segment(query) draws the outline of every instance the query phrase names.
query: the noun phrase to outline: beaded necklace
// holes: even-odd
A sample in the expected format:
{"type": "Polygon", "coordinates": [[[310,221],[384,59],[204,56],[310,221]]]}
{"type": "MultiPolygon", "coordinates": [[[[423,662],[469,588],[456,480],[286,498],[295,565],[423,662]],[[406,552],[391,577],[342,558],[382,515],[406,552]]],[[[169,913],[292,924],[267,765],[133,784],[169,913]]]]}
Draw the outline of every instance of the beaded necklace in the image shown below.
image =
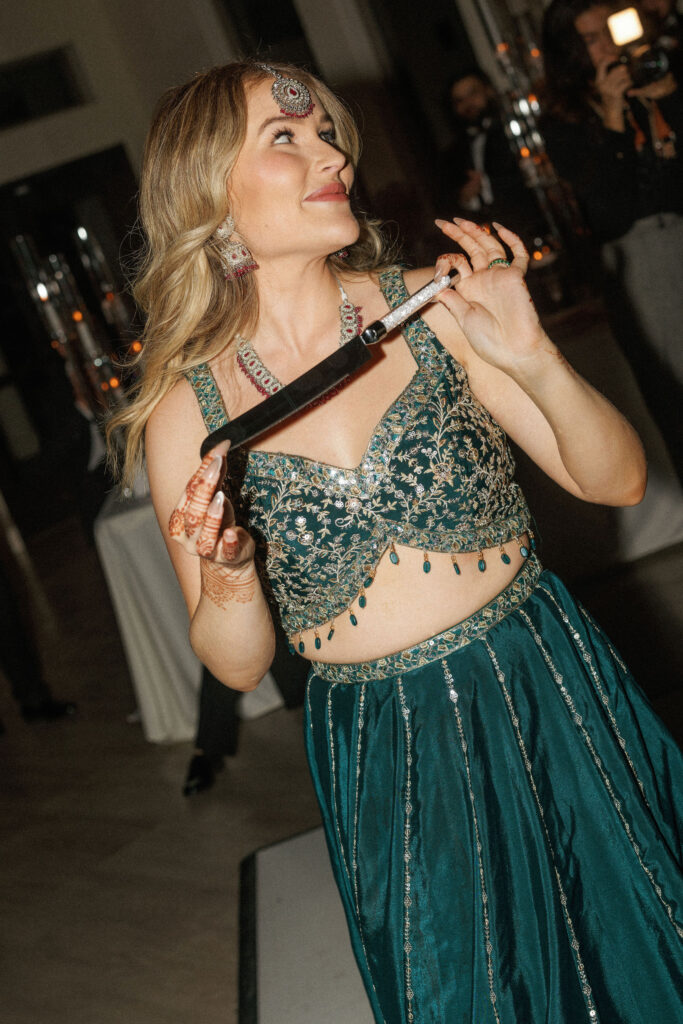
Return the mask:
{"type": "MultiPolygon", "coordinates": [[[[248,339],[238,336],[238,345],[236,355],[237,364],[253,386],[264,396],[273,395],[283,387],[282,383],[263,363],[248,339]]],[[[362,318],[360,314],[361,307],[354,306],[348,297],[341,282],[336,280],[342,300],[339,308],[340,314],[340,328],[339,347],[341,347],[362,331],[362,318]]],[[[346,378],[323,395],[309,404],[308,408],[313,408],[324,403],[340,391],[347,383],[350,378],[346,378]]]]}

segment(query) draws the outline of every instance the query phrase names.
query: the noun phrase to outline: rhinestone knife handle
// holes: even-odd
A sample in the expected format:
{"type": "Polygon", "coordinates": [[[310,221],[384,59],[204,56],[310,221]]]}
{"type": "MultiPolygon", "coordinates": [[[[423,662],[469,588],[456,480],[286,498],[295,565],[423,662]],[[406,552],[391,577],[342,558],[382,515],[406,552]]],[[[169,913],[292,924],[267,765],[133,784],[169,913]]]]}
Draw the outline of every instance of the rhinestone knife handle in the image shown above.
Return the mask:
{"type": "Polygon", "coordinates": [[[451,285],[451,278],[448,274],[439,279],[431,282],[410,296],[407,300],[389,312],[381,321],[388,333],[404,322],[415,312],[431,301],[438,294],[451,285]]]}

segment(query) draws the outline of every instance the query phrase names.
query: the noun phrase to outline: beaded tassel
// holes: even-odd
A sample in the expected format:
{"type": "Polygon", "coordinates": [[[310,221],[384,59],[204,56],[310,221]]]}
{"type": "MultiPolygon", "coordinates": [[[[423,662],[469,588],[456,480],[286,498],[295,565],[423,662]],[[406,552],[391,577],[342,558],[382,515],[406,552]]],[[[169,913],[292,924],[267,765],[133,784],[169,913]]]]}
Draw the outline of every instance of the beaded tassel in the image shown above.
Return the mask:
{"type": "Polygon", "coordinates": [[[358,599],[358,603],[360,608],[366,608],[367,600],[365,592],[364,586],[362,586],[359,593],[358,599]]]}
{"type": "Polygon", "coordinates": [[[483,573],[486,569],[486,561],[485,561],[483,549],[479,551],[478,570],[483,573]]]}
{"type": "Polygon", "coordinates": [[[321,650],[321,641],[317,627],[314,631],[314,645],[316,650],[321,650]]]}
{"type": "Polygon", "coordinates": [[[305,650],[305,645],[302,636],[301,632],[299,635],[298,649],[299,653],[303,654],[305,650]]]}
{"type": "Polygon", "coordinates": [[[394,542],[392,542],[390,548],[390,553],[389,557],[391,562],[396,565],[399,564],[400,559],[398,554],[395,548],[394,542]]]}
{"type": "Polygon", "coordinates": [[[327,638],[328,642],[332,640],[335,630],[335,620],[331,621],[330,626],[327,638]]]}
{"type": "Polygon", "coordinates": [[[352,612],[350,612],[349,619],[350,617],[350,621],[353,626],[357,626],[358,622],[356,615],[352,612]]]}
{"type": "Polygon", "coordinates": [[[429,561],[428,552],[424,550],[423,557],[423,569],[424,573],[429,573],[431,569],[431,562],[429,561]]]}
{"type": "Polygon", "coordinates": [[[520,539],[519,544],[520,553],[523,558],[528,558],[530,553],[530,549],[520,539]]]}
{"type": "Polygon", "coordinates": [[[456,575],[461,575],[461,570],[457,560],[456,555],[452,553],[451,558],[453,566],[454,572],[455,570],[456,575]]]}

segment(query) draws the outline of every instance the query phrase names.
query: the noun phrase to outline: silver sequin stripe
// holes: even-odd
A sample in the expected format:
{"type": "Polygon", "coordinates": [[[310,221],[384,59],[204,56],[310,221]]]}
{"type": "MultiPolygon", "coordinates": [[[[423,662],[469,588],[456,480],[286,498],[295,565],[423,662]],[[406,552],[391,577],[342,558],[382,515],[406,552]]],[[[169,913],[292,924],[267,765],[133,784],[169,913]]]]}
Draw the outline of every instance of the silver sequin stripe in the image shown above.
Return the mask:
{"type": "Polygon", "coordinates": [[[520,608],[520,614],[528,626],[541,653],[561,693],[567,707],[588,748],[634,852],[641,867],[648,878],[657,896],[679,937],[683,939],[683,927],[676,919],[671,905],[665,897],[651,870],[642,859],[640,845],[635,841],[630,824],[623,813],[621,802],[614,791],[611,780],[607,774],[590,735],[583,724],[582,716],[578,713],[572,697],[564,684],[564,679],[555,666],[529,616],[520,608]]]}
{"type": "Polygon", "coordinates": [[[543,809],[534,778],[531,764],[521,732],[519,719],[506,686],[506,680],[495,654],[488,641],[484,640],[484,645],[492,662],[496,676],[501,687],[515,733],[537,807],[556,879],[560,900],[579,979],[586,1004],[590,1024],[597,1024],[599,1019],[592,996],[592,991],[581,956],[579,944],[568,908],[568,902],[561,880],[543,809]]]}
{"type": "Polygon", "coordinates": [[[482,847],[468,755],[468,748],[458,704],[459,696],[455,688],[454,679],[447,663],[444,659],[442,666],[446,684],[453,707],[463,756],[472,811],[472,815],[477,853],[484,932],[485,947],[490,1000],[496,1024],[500,1024],[500,1019],[497,1007],[498,998],[495,987],[495,981],[493,951],[488,906],[489,902],[485,879],[482,847]]]}
{"type": "Polygon", "coordinates": [[[412,945],[410,939],[412,897],[411,866],[411,831],[412,799],[412,740],[410,722],[410,714],[404,695],[402,679],[398,677],[397,685],[404,723],[406,751],[405,760],[404,810],[404,941],[403,945],[406,1010],[408,1024],[414,1024],[415,1019],[413,1005],[414,993],[412,987],[412,974],[411,959],[412,945]]]}
{"type": "Polygon", "coordinates": [[[381,320],[388,333],[401,324],[418,310],[430,302],[438,294],[451,285],[451,278],[447,275],[437,280],[429,283],[387,314],[381,320]]]}
{"type": "MultiPolygon", "coordinates": [[[[368,978],[377,999],[375,986],[371,973],[359,909],[357,886],[355,878],[355,868],[353,880],[349,870],[339,824],[339,813],[337,805],[337,777],[332,708],[332,693],[338,684],[333,684],[328,688],[327,699],[327,723],[331,771],[332,811],[337,837],[337,845],[341,862],[343,866],[346,878],[353,891],[356,910],[358,933],[363,951],[368,978]]],[[[357,830],[357,804],[354,825],[354,846],[357,830]]],[[[313,721],[310,717],[310,700],[309,703],[309,721],[313,721]]],[[[360,759],[360,750],[357,755],[360,759]]]]}

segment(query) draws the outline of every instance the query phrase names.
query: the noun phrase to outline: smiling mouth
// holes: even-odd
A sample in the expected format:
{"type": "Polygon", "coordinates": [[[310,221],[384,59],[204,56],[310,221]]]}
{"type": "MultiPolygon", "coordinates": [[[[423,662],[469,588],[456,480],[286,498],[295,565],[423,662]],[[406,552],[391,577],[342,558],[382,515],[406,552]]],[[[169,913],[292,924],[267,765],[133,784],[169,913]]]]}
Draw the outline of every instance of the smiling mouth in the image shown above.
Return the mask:
{"type": "Polygon", "coordinates": [[[321,187],[307,196],[305,201],[332,201],[341,202],[348,201],[348,196],[344,185],[339,182],[335,182],[321,187]]]}

